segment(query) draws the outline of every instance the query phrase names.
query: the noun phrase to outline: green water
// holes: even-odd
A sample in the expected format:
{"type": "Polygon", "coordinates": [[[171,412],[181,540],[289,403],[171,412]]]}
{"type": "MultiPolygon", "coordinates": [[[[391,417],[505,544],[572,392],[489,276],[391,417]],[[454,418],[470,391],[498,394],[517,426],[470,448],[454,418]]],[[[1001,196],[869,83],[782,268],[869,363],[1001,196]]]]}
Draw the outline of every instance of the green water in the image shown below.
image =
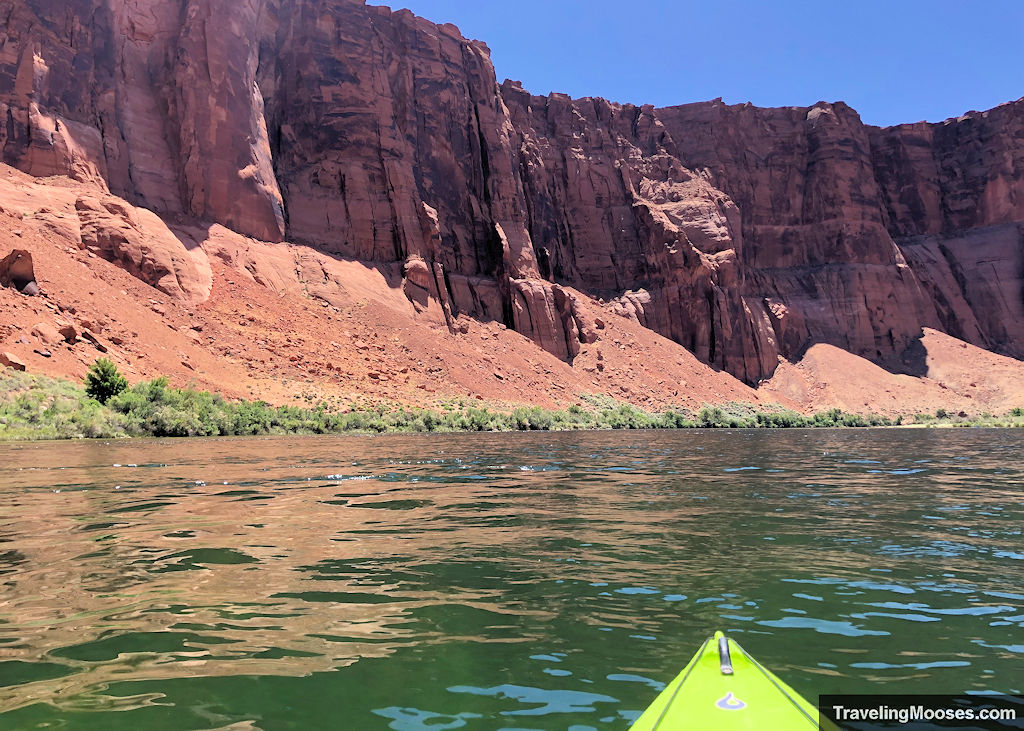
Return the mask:
{"type": "Polygon", "coordinates": [[[1024,691],[1024,433],[982,430],[710,431],[60,443],[0,446],[0,729],[382,729],[555,730],[625,729],[714,629],[724,629],[811,700],[820,692],[1024,691]]]}

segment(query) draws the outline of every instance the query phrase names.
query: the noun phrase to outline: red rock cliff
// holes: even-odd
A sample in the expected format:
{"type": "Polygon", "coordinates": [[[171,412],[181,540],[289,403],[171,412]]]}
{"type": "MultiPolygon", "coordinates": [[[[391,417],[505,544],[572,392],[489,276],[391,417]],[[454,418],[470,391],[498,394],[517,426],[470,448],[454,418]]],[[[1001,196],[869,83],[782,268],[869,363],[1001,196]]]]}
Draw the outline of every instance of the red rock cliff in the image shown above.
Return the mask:
{"type": "Polygon", "coordinates": [[[843,103],[776,109],[706,103],[661,109],[529,94],[513,81],[498,86],[486,46],[463,38],[456,28],[353,0],[0,0],[0,150],[3,160],[35,175],[63,174],[97,183],[143,207],[218,223],[260,239],[308,242],[329,253],[400,268],[403,290],[417,308],[438,301],[451,322],[458,313],[504,321],[568,362],[598,333],[566,285],[612,303],[614,310],[684,345],[706,361],[753,383],[774,371],[780,356],[795,357],[813,342],[828,342],[883,362],[898,357],[928,325],[1013,356],[1024,354],[1021,271],[1024,172],[1024,101],[939,124],[870,129],[843,103]]]}

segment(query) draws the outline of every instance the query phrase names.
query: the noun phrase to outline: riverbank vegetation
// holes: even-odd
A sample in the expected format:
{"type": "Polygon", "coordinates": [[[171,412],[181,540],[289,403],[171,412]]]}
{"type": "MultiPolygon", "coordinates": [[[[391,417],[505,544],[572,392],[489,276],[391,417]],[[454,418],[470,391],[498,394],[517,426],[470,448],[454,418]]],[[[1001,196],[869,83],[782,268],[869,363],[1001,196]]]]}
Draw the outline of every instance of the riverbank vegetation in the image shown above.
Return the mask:
{"type": "Polygon", "coordinates": [[[523,407],[500,410],[471,399],[440,401],[435,408],[417,408],[394,404],[313,405],[309,407],[273,406],[261,401],[231,400],[210,392],[170,387],[165,377],[128,386],[109,364],[98,363],[91,371],[84,387],[65,381],[8,370],[0,372],[0,440],[87,438],[208,436],[300,434],[615,429],[853,427],[915,425],[926,426],[1024,426],[1024,409],[1018,408],[1001,417],[986,414],[972,418],[964,414],[918,414],[911,418],[853,414],[834,409],[809,416],[780,408],[759,408],[742,403],[708,406],[694,413],[681,408],[652,413],[606,396],[581,395],[580,403],[563,410],[523,407]]]}

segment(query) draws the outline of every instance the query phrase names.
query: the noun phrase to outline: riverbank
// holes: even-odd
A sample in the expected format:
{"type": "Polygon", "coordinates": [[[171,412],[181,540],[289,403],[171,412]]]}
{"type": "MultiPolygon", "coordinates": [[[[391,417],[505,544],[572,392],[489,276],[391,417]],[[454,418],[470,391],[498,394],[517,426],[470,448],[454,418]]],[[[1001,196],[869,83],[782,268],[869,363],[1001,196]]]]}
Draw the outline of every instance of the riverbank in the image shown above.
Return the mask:
{"type": "Polygon", "coordinates": [[[891,418],[873,414],[856,414],[834,409],[807,416],[781,407],[774,408],[734,402],[691,411],[681,407],[653,413],[604,395],[581,395],[579,403],[564,409],[546,409],[534,406],[503,407],[470,398],[440,400],[433,408],[419,408],[381,401],[322,402],[303,407],[270,405],[261,401],[231,400],[207,391],[169,386],[166,379],[142,381],[103,404],[89,397],[83,387],[68,381],[7,370],[0,377],[0,440],[150,437],[225,436],[277,434],[378,433],[632,429],[850,427],[885,426],[1024,426],[1024,409],[1018,408],[1002,416],[959,413],[916,414],[891,418]]]}

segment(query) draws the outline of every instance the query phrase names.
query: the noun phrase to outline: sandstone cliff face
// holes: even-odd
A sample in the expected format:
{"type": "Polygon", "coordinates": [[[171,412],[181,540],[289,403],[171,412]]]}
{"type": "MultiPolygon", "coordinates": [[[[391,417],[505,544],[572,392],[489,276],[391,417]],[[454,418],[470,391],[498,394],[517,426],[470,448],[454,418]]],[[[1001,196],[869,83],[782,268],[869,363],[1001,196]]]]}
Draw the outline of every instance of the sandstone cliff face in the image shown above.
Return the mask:
{"type": "Polygon", "coordinates": [[[769,304],[782,354],[793,358],[810,342],[830,342],[857,354],[880,359],[902,351],[920,334],[922,327],[938,324],[932,303],[887,230],[873,165],[868,130],[853,110],[842,104],[819,104],[811,108],[758,109],[749,105],[733,106],[712,102],[659,110],[677,142],[682,161],[703,171],[735,201],[742,213],[744,239],[751,243],[743,252],[741,263],[747,270],[747,294],[769,304]]]}
{"type": "Polygon", "coordinates": [[[887,227],[924,283],[939,315],[940,330],[975,344],[1020,358],[1024,356],[1024,181],[1024,99],[982,113],[974,112],[937,124],[916,124],[870,130],[874,166],[881,189],[887,227]]]}
{"type": "Polygon", "coordinates": [[[223,221],[244,232],[273,242],[283,237],[283,206],[273,170],[262,112],[262,97],[255,83],[260,2],[225,3],[194,0],[103,2],[96,0],[75,0],[71,2],[2,0],[0,14],[10,20],[0,30],[0,142],[3,161],[37,176],[63,174],[78,180],[101,182],[113,192],[154,210],[223,221]]]}
{"type": "Polygon", "coordinates": [[[881,359],[902,350],[919,335],[921,327],[937,327],[979,345],[1015,355],[1024,355],[1024,345],[1017,327],[1021,305],[1020,242],[1014,222],[1024,220],[1024,102],[1018,101],[981,114],[973,113],[939,124],[920,123],[887,129],[864,127],[849,106],[820,104],[810,109],[758,109],[748,105],[729,107],[716,102],[659,110],[668,127],[676,132],[684,162],[711,171],[712,179],[734,198],[744,213],[744,236],[759,244],[744,261],[758,270],[753,277],[759,289],[781,298],[792,309],[819,308],[818,316],[807,318],[797,341],[836,343],[855,353],[881,359]],[[831,311],[820,311],[821,299],[832,300],[831,311]]]}
{"type": "Polygon", "coordinates": [[[505,82],[501,94],[510,109],[520,151],[520,168],[529,214],[529,231],[537,251],[541,275],[618,301],[617,311],[680,343],[704,360],[753,382],[774,369],[779,354],[763,303],[745,301],[737,252],[742,250],[741,214],[733,201],[701,176],[681,164],[674,141],[653,108],[615,105],[602,100],[573,100],[558,94],[546,98],[531,96],[516,83],[505,82]]]}
{"type": "Polygon", "coordinates": [[[886,224],[894,237],[949,234],[975,228],[1024,220],[1024,99],[982,113],[974,112],[937,124],[919,123],[869,131],[874,170],[881,189],[886,224]]]}
{"type": "MultiPolygon", "coordinates": [[[[767,110],[712,102],[662,109],[530,94],[514,81],[497,84],[486,46],[410,14],[348,0],[0,0],[0,116],[0,153],[5,161],[35,175],[62,174],[98,185],[147,209],[218,223],[261,240],[306,242],[331,255],[398,267],[410,306],[454,324],[460,314],[502,321],[569,363],[599,332],[577,292],[603,299],[609,309],[680,343],[706,362],[753,383],[818,341],[884,362],[896,358],[929,326],[1006,353],[1023,355],[1020,223],[1024,218],[1024,101],[936,125],[869,128],[843,103],[767,110]]],[[[182,261],[170,260],[146,275],[194,301],[204,288],[181,289],[182,261]]],[[[106,208],[83,207],[86,219],[106,208]]]]}

